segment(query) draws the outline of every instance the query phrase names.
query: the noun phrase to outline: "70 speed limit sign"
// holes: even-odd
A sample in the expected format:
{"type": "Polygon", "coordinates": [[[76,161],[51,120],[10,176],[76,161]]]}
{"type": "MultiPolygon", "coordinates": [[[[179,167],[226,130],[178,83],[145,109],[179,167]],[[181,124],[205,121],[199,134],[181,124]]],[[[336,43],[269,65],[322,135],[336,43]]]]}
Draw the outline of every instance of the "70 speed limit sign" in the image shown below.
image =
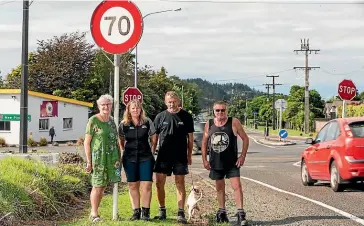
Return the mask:
{"type": "Polygon", "coordinates": [[[113,0],[105,0],[99,4],[94,11],[91,20],[91,33],[96,44],[106,52],[113,54],[123,54],[133,49],[138,43],[142,35],[143,29],[143,20],[141,12],[133,2],[126,0],[121,0],[117,1],[113,0]]]}

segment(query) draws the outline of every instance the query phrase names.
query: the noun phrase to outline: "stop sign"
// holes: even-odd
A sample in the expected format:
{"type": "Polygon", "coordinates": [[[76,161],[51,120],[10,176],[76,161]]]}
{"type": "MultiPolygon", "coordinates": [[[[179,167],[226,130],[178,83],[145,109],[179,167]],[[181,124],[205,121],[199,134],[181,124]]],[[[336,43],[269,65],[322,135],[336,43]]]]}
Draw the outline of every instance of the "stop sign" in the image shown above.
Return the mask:
{"type": "Polygon", "coordinates": [[[123,96],[123,102],[126,106],[127,105],[129,101],[136,99],[139,100],[140,103],[142,103],[143,99],[143,95],[141,91],[138,88],[134,87],[129,87],[124,91],[123,96]]]}
{"type": "Polygon", "coordinates": [[[350,80],[344,79],[343,81],[339,83],[338,90],[338,94],[342,100],[352,100],[356,95],[356,87],[354,83],[350,80]]]}

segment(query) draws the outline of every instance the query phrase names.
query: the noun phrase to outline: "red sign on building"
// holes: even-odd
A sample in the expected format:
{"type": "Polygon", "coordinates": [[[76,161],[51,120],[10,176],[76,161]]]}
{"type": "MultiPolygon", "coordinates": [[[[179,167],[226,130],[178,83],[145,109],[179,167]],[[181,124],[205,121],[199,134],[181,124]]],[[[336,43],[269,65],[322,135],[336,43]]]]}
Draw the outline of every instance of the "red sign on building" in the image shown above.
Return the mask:
{"type": "Polygon", "coordinates": [[[41,105],[40,106],[40,117],[58,117],[58,101],[43,101],[41,105]]]}

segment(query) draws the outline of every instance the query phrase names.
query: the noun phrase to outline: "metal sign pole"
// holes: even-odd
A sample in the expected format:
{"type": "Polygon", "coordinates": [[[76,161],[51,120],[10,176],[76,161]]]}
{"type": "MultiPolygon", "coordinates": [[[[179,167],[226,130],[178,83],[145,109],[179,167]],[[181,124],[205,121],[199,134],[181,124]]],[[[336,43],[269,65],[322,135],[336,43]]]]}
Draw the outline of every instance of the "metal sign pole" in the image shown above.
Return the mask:
{"type": "Polygon", "coordinates": [[[342,111],[342,118],[345,118],[345,100],[343,100],[342,111]]]}
{"type": "MultiPolygon", "coordinates": [[[[120,95],[119,92],[120,87],[119,82],[119,71],[120,57],[118,54],[114,54],[114,120],[117,127],[119,124],[119,99],[120,95]]],[[[113,220],[117,220],[118,216],[118,183],[114,183],[113,192],[113,220]]]]}

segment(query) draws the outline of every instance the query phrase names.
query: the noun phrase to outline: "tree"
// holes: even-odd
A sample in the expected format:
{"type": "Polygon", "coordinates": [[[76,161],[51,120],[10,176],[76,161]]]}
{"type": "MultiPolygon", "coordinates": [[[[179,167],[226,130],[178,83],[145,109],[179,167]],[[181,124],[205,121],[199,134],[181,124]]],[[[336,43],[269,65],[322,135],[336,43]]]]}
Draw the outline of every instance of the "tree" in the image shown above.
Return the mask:
{"type": "Polygon", "coordinates": [[[364,101],[364,91],[362,92],[358,95],[358,99],[361,101],[364,101]]]}
{"type": "Polygon", "coordinates": [[[1,74],[1,70],[0,72],[0,88],[4,88],[4,84],[1,74]]]}
{"type": "MultiPolygon", "coordinates": [[[[59,37],[54,37],[46,41],[44,40],[38,41],[38,46],[37,50],[29,55],[29,89],[35,91],[51,94],[57,93],[65,97],[72,97],[72,92],[84,86],[88,79],[91,72],[95,55],[95,51],[92,44],[87,43],[86,38],[86,33],[77,33],[65,34],[59,37]]],[[[21,66],[17,66],[7,77],[7,82],[9,87],[14,88],[20,88],[21,66]]]]}

